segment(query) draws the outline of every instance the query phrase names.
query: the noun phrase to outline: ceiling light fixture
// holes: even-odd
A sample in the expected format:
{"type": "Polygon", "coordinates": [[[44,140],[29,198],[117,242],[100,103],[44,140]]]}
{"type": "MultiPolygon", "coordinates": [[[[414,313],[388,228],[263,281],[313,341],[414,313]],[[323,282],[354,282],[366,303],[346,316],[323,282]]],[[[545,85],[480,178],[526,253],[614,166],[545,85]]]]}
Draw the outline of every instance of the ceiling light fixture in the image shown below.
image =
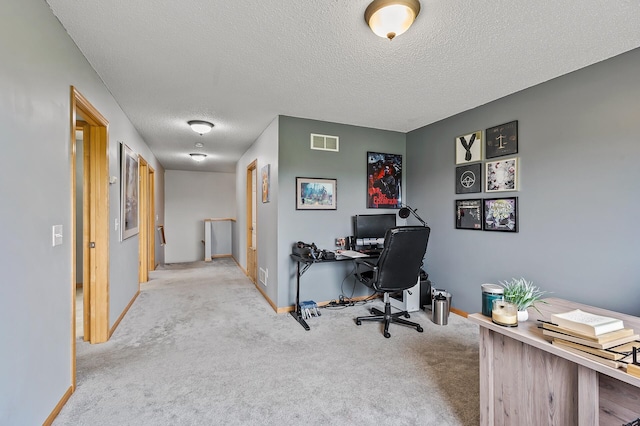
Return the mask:
{"type": "Polygon", "coordinates": [[[201,142],[197,142],[196,144],[195,142],[195,147],[198,148],[203,148],[204,146],[205,145],[201,142]]]}
{"type": "Polygon", "coordinates": [[[188,121],[188,123],[192,129],[192,130],[201,135],[210,132],[211,130],[214,126],[215,125],[211,123],[206,121],[198,120],[190,120],[192,121],[188,121]]]}
{"type": "Polygon", "coordinates": [[[420,4],[418,0],[374,0],[365,11],[365,20],[373,32],[379,36],[391,40],[395,37],[404,33],[412,24],[420,12],[420,4]]]}
{"type": "Polygon", "coordinates": [[[200,153],[193,153],[189,154],[193,160],[197,162],[201,162],[206,158],[206,154],[200,153]]]}

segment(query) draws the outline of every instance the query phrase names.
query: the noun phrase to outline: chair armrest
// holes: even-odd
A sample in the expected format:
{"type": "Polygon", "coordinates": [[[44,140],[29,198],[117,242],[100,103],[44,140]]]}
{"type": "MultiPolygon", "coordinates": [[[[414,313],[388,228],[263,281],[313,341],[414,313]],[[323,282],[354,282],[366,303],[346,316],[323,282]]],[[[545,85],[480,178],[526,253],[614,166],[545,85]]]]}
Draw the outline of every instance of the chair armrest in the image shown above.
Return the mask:
{"type": "Polygon", "coordinates": [[[353,260],[355,260],[355,274],[358,280],[363,283],[368,283],[376,281],[378,272],[377,259],[373,262],[367,259],[357,258],[353,260]],[[368,277],[365,277],[361,274],[365,272],[372,272],[372,276],[368,277]]]}
{"type": "Polygon", "coordinates": [[[356,264],[356,266],[363,265],[365,265],[371,269],[377,269],[377,262],[372,262],[368,259],[362,258],[355,258],[354,260],[356,264]]]}

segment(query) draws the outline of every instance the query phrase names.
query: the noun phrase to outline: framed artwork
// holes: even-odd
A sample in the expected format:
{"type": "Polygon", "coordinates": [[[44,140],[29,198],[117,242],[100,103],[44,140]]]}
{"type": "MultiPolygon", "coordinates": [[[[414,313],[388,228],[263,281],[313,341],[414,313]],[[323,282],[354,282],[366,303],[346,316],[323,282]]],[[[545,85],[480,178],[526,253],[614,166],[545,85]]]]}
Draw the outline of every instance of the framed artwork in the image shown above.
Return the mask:
{"type": "Polygon", "coordinates": [[[456,167],[456,194],[473,193],[479,193],[482,189],[482,163],[475,163],[456,167]]]}
{"type": "Polygon", "coordinates": [[[518,232],[518,197],[509,197],[507,198],[499,198],[485,199],[483,200],[484,206],[484,231],[495,231],[518,232]]]}
{"type": "Polygon", "coordinates": [[[482,131],[480,130],[469,134],[456,137],[455,143],[456,149],[456,164],[462,164],[480,161],[482,160],[482,131]]]}
{"type": "Polygon", "coordinates": [[[482,226],[483,208],[482,199],[469,199],[467,200],[455,200],[455,216],[456,214],[455,225],[456,229],[461,229],[482,230],[482,226]]]}
{"type": "Polygon", "coordinates": [[[261,170],[262,194],[262,203],[268,203],[270,200],[270,164],[266,164],[268,165],[263,166],[261,170]]]}
{"type": "Polygon", "coordinates": [[[486,168],[485,173],[486,179],[485,188],[485,192],[518,191],[518,158],[510,158],[503,160],[485,163],[486,168]]]}
{"type": "Polygon", "coordinates": [[[367,152],[367,208],[401,208],[402,194],[402,155],[396,154],[388,154],[372,152],[367,152]]]}
{"type": "Polygon", "coordinates": [[[337,179],[332,179],[296,177],[296,210],[337,210],[336,200],[337,194],[337,179]]]}
{"type": "Polygon", "coordinates": [[[124,240],[139,233],[139,210],[138,206],[139,186],[139,165],[137,155],[125,144],[121,142],[121,195],[120,199],[121,205],[121,239],[124,240]]]}
{"type": "Polygon", "coordinates": [[[504,124],[486,129],[485,134],[486,140],[485,153],[486,159],[494,158],[518,153],[518,121],[513,121],[504,124]]]}

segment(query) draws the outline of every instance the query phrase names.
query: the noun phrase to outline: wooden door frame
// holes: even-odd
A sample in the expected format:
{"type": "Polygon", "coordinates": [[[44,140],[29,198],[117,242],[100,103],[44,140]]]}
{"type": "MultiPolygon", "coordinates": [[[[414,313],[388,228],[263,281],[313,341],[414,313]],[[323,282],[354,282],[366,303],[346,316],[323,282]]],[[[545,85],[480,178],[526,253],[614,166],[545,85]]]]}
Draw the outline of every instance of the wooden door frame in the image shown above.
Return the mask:
{"type": "Polygon", "coordinates": [[[148,270],[151,271],[155,270],[155,225],[156,221],[155,216],[155,170],[148,164],[149,178],[149,208],[148,239],[148,270]]]}
{"type": "Polygon", "coordinates": [[[83,284],[83,291],[88,293],[84,310],[88,316],[89,327],[83,331],[89,334],[89,342],[94,343],[107,342],[109,335],[109,192],[108,120],[72,85],[70,91],[71,192],[71,243],[72,257],[71,273],[72,301],[71,336],[72,390],[76,387],[75,291],[76,287],[76,215],[75,211],[77,199],[76,188],[76,113],[80,112],[88,130],[84,133],[85,158],[89,160],[83,166],[83,188],[88,188],[89,197],[85,197],[86,209],[83,205],[84,223],[93,239],[95,246],[89,250],[88,242],[83,238],[83,251],[90,254],[83,257],[83,270],[94,270],[96,275],[83,284]]]}
{"type": "Polygon", "coordinates": [[[148,264],[149,214],[149,196],[148,192],[149,188],[148,179],[149,179],[148,166],[148,162],[140,155],[138,156],[139,168],[139,200],[138,204],[139,208],[139,277],[139,283],[143,283],[148,281],[148,264]]]}
{"type": "Polygon", "coordinates": [[[149,281],[149,271],[155,269],[155,175],[155,171],[142,156],[139,156],[139,174],[140,184],[139,215],[140,219],[139,228],[139,283],[143,283],[149,281]]]}
{"type": "MultiPolygon", "coordinates": [[[[252,225],[253,211],[253,171],[256,170],[255,183],[257,189],[257,158],[247,166],[246,179],[246,231],[247,235],[246,240],[247,245],[246,249],[247,263],[247,274],[253,281],[255,285],[257,282],[257,233],[256,236],[256,246],[254,250],[255,253],[251,253],[252,243],[252,233],[253,229],[252,225]],[[249,259],[250,255],[255,257],[254,267],[254,271],[250,271],[250,263],[249,259]]],[[[256,204],[256,210],[257,208],[257,202],[256,204]]],[[[256,218],[256,224],[257,222],[257,216],[256,218]]]]}
{"type": "MultiPolygon", "coordinates": [[[[86,183],[90,180],[89,168],[83,166],[90,163],[91,142],[90,139],[90,126],[86,121],[76,120],[76,131],[80,130],[83,132],[82,187],[83,196],[82,217],[83,215],[82,246],[83,254],[82,258],[83,262],[82,272],[83,294],[83,341],[90,341],[91,314],[90,305],[90,286],[84,284],[90,282],[90,274],[88,256],[89,247],[86,242],[90,241],[90,225],[86,219],[90,215],[89,190],[89,185],[86,183]]],[[[77,169],[76,160],[77,144],[73,153],[74,173],[77,169]]],[[[74,249],[74,255],[76,258],[73,263],[77,266],[77,253],[74,249]]],[[[77,197],[74,206],[74,216],[77,211],[77,197]]],[[[77,223],[77,218],[74,217],[74,223],[77,223]]],[[[74,233],[77,229],[77,224],[74,228],[74,233]]],[[[74,310],[77,304],[74,301],[74,310]]],[[[74,337],[77,331],[74,330],[74,337]]],[[[76,315],[74,312],[74,319],[76,315]]]]}

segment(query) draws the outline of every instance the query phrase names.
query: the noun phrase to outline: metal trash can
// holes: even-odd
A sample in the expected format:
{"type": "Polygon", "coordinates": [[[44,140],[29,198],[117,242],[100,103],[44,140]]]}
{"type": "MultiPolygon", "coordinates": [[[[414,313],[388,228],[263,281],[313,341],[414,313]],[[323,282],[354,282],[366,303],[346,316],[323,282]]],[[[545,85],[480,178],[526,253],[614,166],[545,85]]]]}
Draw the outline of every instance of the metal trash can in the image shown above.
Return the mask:
{"type": "MultiPolygon", "coordinates": [[[[431,293],[432,302],[439,294],[445,297],[447,301],[447,316],[449,315],[452,301],[452,294],[443,289],[439,289],[432,287],[431,290],[432,295],[431,293]]],[[[432,307],[433,309],[433,304],[432,307]]]]}
{"type": "Polygon", "coordinates": [[[440,325],[447,325],[448,321],[449,309],[449,304],[447,299],[443,293],[438,293],[433,300],[432,305],[432,320],[435,324],[440,325]]]}

